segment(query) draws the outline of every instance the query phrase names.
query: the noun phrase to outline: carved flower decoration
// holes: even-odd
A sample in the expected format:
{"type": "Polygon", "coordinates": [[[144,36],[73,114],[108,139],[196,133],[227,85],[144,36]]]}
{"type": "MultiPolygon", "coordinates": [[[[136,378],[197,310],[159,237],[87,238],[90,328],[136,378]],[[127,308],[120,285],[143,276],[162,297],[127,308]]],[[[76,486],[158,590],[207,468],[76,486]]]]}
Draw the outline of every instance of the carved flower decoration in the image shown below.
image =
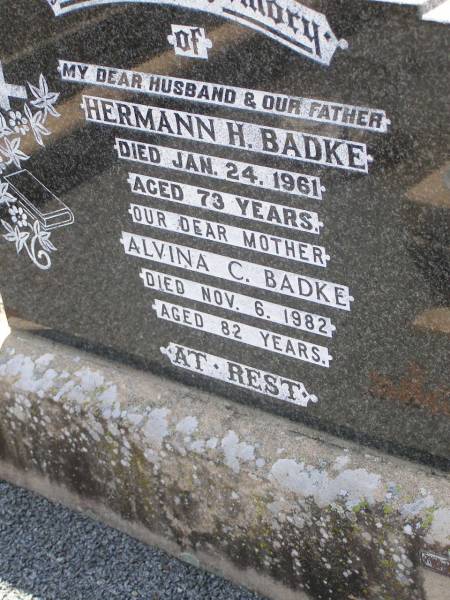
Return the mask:
{"type": "MultiPolygon", "coordinates": [[[[59,98],[59,93],[50,92],[45,78],[41,73],[38,86],[28,83],[33,98],[23,105],[22,112],[17,110],[10,110],[4,113],[0,112],[0,175],[11,166],[21,169],[21,163],[30,158],[21,148],[21,140],[30,130],[39,145],[44,146],[43,137],[51,134],[46,122],[49,116],[60,117],[54,106],[59,98]]],[[[41,226],[39,222],[27,214],[23,207],[19,205],[16,197],[9,191],[10,187],[8,182],[0,177],[0,207],[3,218],[0,222],[3,232],[0,237],[15,246],[17,254],[26,253],[35,266],[45,271],[51,267],[51,253],[57,249],[50,239],[51,233],[41,226]]]]}
{"type": "Polygon", "coordinates": [[[10,111],[8,117],[9,115],[9,124],[12,129],[17,133],[23,135],[29,130],[28,123],[28,119],[19,111],[10,111]]]}
{"type": "Polygon", "coordinates": [[[59,97],[59,93],[55,93],[49,92],[48,86],[45,78],[41,73],[39,80],[39,88],[29,83],[28,84],[35,99],[31,100],[31,104],[35,107],[44,111],[45,116],[49,113],[55,117],[59,117],[60,115],[54,107],[59,97]]]}
{"type": "Polygon", "coordinates": [[[17,227],[23,228],[27,227],[28,216],[24,211],[22,207],[13,206],[9,210],[11,217],[11,221],[15,224],[19,226],[17,227]]]}
{"type": "Polygon", "coordinates": [[[60,117],[54,106],[59,98],[59,93],[50,92],[45,78],[42,73],[39,78],[39,86],[28,83],[33,99],[23,105],[23,112],[16,110],[11,110],[6,114],[0,113],[0,174],[6,170],[11,164],[20,169],[21,163],[30,157],[21,150],[21,138],[31,131],[38,145],[44,146],[43,137],[52,134],[46,123],[49,115],[60,117]]]}
{"type": "Polygon", "coordinates": [[[24,249],[34,264],[39,268],[45,270],[51,267],[50,253],[57,250],[50,240],[50,232],[41,229],[39,222],[35,221],[33,227],[29,222],[26,230],[22,228],[21,221],[23,224],[23,209],[14,207],[9,211],[12,224],[4,220],[0,220],[0,222],[6,232],[2,237],[7,241],[15,244],[17,254],[20,254],[24,249]],[[35,247],[38,242],[41,247],[40,251],[35,247]]]}

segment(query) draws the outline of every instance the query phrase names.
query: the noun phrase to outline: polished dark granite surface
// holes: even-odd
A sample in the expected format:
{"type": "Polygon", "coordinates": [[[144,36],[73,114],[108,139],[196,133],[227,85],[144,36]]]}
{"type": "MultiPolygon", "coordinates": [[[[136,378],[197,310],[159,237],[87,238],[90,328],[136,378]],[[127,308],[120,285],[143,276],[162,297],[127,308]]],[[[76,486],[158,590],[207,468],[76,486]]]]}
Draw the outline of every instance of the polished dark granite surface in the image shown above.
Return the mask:
{"type": "MultiPolygon", "coordinates": [[[[450,324],[449,279],[450,162],[448,158],[449,26],[421,21],[413,8],[363,0],[308,1],[302,4],[317,12],[297,18],[296,42],[276,21],[274,11],[284,7],[284,20],[291,3],[266,3],[275,23],[272,28],[257,14],[262,32],[217,14],[166,5],[115,3],[56,15],[44,0],[1,2],[0,70],[0,288],[8,313],[39,324],[55,337],[342,435],[442,467],[448,466],[450,409],[448,369],[450,324]],[[250,103],[239,109],[237,103],[126,90],[134,82],[117,73],[106,76],[92,67],[98,85],[81,76],[84,63],[173,78],[304,98],[302,115],[255,110],[250,103]],[[117,138],[139,142],[141,163],[120,158],[117,138]],[[201,58],[173,46],[193,29],[201,58]],[[171,152],[171,169],[147,162],[148,144],[158,147],[162,162],[171,152]],[[210,172],[200,173],[201,159],[186,152],[217,157],[210,172]],[[157,185],[158,199],[144,193],[156,177],[176,185],[157,185]],[[180,246],[197,251],[191,268],[179,256],[180,246]],[[239,246],[253,232],[258,235],[259,251],[239,246]],[[158,272],[165,292],[149,288],[153,276],[142,269],[158,272]],[[195,298],[206,290],[196,283],[221,289],[203,302],[195,298]],[[254,200],[243,219],[236,197],[254,200]],[[193,133],[173,127],[193,117],[193,133]],[[143,106],[165,108],[153,111],[151,124],[143,106]],[[180,159],[183,150],[183,171],[174,168],[180,159]]],[[[240,3],[223,0],[213,8],[232,6],[238,13],[240,3]]],[[[76,8],[77,2],[61,2],[55,6],[76,8]]],[[[133,84],[147,86],[147,78],[141,76],[133,84]]]]}

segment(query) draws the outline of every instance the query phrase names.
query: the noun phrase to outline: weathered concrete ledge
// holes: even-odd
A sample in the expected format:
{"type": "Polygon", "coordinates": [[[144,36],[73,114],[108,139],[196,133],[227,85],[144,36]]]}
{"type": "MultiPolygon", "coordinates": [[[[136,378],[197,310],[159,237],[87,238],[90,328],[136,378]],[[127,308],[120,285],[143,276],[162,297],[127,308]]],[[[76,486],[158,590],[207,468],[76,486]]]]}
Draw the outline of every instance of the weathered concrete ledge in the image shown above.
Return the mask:
{"type": "Polygon", "coordinates": [[[188,561],[201,565],[275,599],[370,600],[443,600],[449,598],[450,580],[420,567],[420,551],[427,550],[448,558],[450,534],[450,484],[443,474],[314,431],[293,422],[138,371],[50,341],[26,331],[15,330],[7,338],[0,353],[0,476],[91,514],[147,542],[155,544],[188,561]]]}

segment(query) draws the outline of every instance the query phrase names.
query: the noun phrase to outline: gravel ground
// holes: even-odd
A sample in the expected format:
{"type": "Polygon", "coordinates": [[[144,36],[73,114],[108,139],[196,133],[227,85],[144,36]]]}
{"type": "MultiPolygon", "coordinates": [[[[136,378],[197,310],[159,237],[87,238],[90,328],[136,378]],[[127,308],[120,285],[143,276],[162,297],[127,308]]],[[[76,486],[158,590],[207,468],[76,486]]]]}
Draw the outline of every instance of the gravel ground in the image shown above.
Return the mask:
{"type": "Polygon", "coordinates": [[[160,551],[145,545],[117,531],[88,518],[22,489],[0,482],[0,600],[203,600],[264,600],[260,597],[234,585],[229,582],[172,558],[160,551]]]}

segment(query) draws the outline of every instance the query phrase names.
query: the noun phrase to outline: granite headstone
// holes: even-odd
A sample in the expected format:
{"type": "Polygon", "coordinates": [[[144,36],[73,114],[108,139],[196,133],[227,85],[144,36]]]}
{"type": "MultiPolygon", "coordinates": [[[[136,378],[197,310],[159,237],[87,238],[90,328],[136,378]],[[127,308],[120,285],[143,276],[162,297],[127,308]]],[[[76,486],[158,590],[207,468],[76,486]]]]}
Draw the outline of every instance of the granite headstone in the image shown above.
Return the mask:
{"type": "Polygon", "coordinates": [[[39,324],[43,333],[320,428],[442,467],[448,466],[450,409],[448,376],[449,334],[450,163],[448,157],[449,25],[422,21],[415,7],[363,0],[202,0],[120,2],[101,0],[21,0],[0,3],[0,289],[9,315],[39,324]]]}

